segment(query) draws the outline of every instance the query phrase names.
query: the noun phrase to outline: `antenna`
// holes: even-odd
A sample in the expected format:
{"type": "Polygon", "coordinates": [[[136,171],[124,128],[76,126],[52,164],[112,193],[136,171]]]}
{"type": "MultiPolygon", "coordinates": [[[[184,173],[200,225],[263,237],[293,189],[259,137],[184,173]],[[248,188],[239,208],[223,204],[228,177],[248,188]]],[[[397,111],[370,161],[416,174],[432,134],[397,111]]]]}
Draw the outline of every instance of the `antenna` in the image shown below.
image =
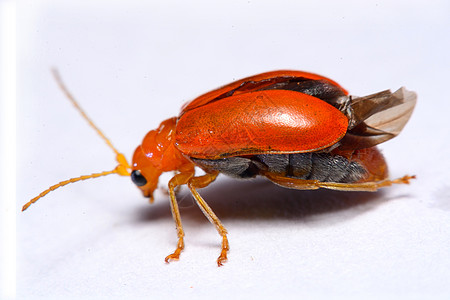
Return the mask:
{"type": "Polygon", "coordinates": [[[112,144],[111,142],[86,114],[66,87],[63,82],[57,70],[52,68],[52,73],[59,87],[67,97],[72,103],[82,116],[89,124],[115,153],[116,155],[116,160],[118,164],[113,170],[109,171],[104,171],[99,173],[95,173],[88,175],[84,175],[66,180],[60,182],[50,187],[42,192],[37,196],[29,201],[22,207],[22,211],[26,210],[29,206],[52,191],[67,184],[108,175],[113,174],[117,174],[123,176],[131,176],[129,171],[131,168],[124,155],[117,150],[112,144]]]}

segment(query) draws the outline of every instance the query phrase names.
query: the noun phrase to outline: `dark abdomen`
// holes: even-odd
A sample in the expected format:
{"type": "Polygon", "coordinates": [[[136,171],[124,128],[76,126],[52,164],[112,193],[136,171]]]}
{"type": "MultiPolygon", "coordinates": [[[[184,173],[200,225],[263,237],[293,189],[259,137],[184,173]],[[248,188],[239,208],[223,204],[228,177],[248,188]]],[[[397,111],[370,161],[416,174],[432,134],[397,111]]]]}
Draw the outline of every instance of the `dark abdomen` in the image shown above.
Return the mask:
{"type": "Polygon", "coordinates": [[[305,153],[283,154],[265,154],[259,155],[231,157],[214,160],[199,159],[191,158],[196,164],[206,170],[215,170],[230,176],[240,178],[249,178],[261,175],[265,172],[270,172],[285,177],[306,180],[317,180],[323,182],[351,183],[355,182],[376,181],[387,178],[387,168],[383,157],[376,147],[351,151],[333,151],[328,153],[322,152],[305,153]]]}

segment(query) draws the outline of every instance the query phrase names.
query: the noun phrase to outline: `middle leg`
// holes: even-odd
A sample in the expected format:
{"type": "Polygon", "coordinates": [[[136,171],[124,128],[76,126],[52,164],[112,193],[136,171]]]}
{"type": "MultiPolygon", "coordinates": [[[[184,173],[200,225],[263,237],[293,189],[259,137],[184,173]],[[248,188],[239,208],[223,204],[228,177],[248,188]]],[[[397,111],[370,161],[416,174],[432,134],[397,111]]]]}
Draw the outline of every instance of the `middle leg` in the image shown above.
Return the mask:
{"type": "Polygon", "coordinates": [[[229,250],[229,245],[227,237],[227,231],[219,219],[213,211],[200,195],[195,188],[202,188],[207,186],[215,180],[219,173],[220,172],[215,172],[206,174],[202,176],[196,177],[191,178],[188,183],[188,186],[191,192],[194,197],[196,202],[204,214],[208,219],[214,225],[221,236],[222,240],[221,253],[217,260],[218,266],[222,266],[227,259],[227,254],[229,250]]]}

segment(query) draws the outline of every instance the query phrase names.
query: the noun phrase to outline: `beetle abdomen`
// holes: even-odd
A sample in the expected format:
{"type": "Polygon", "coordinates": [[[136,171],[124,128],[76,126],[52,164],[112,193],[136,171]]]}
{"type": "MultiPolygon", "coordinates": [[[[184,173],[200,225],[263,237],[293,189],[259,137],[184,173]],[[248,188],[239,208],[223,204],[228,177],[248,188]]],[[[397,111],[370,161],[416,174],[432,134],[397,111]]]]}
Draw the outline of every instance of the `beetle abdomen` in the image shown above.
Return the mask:
{"type": "Polygon", "coordinates": [[[317,180],[323,182],[339,182],[346,183],[355,182],[363,178],[367,173],[363,166],[357,162],[351,161],[344,157],[339,155],[334,155],[330,153],[300,153],[298,154],[264,155],[257,156],[267,167],[269,172],[288,177],[306,180],[317,180]]]}
{"type": "Polygon", "coordinates": [[[215,170],[232,177],[243,178],[248,178],[263,174],[263,172],[268,172],[285,177],[288,177],[305,180],[317,180],[323,182],[329,182],[350,183],[359,181],[367,176],[367,171],[365,167],[358,162],[350,160],[342,156],[329,153],[295,153],[293,154],[266,154],[243,157],[230,157],[221,159],[213,160],[191,158],[196,164],[207,170],[215,170]]]}
{"type": "Polygon", "coordinates": [[[265,168],[264,164],[256,160],[252,160],[255,156],[251,157],[231,157],[213,160],[205,159],[190,158],[195,164],[206,170],[211,171],[218,171],[226,175],[237,178],[251,178],[257,176],[261,170],[265,168]]]}

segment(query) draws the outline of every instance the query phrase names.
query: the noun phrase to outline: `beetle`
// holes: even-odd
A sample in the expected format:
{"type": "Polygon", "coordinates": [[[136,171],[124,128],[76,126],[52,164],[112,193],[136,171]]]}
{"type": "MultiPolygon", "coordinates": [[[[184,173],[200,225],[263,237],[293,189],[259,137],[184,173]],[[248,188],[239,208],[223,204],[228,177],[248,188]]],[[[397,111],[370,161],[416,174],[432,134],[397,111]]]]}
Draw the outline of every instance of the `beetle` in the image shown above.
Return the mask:
{"type": "Polygon", "coordinates": [[[178,260],[184,247],[184,233],[176,197],[176,188],[186,184],[203,213],[216,228],[222,238],[221,251],[217,261],[219,267],[226,261],[229,248],[227,231],[217,216],[196,190],[210,185],[220,173],[242,179],[262,176],[283,187],[301,190],[310,190],[322,188],[345,191],[374,191],[393,184],[408,184],[415,176],[406,176],[393,180],[389,179],[386,161],[376,146],[398,135],[410,118],[416,103],[416,94],[403,88],[393,93],[388,90],[362,97],[352,96],[335,81],[319,75],[301,71],[282,70],[264,73],[238,80],[203,95],[184,105],[178,117],[173,117],[163,121],[157,129],[149,131],[134,153],[130,166],[123,155],[119,152],[87,116],[64,85],[56,70],[54,74],[60,87],[84,117],[115,152],[118,165],[114,170],[78,177],[63,181],[49,188],[23,206],[24,210],[52,190],[73,182],[113,174],[128,176],[152,203],[160,174],[173,171],[177,173],[168,181],[168,190],[172,214],[176,225],[178,240],[175,251],[165,258],[166,262],[178,260]],[[205,174],[196,177],[196,167],[201,168],[205,174]]]}

